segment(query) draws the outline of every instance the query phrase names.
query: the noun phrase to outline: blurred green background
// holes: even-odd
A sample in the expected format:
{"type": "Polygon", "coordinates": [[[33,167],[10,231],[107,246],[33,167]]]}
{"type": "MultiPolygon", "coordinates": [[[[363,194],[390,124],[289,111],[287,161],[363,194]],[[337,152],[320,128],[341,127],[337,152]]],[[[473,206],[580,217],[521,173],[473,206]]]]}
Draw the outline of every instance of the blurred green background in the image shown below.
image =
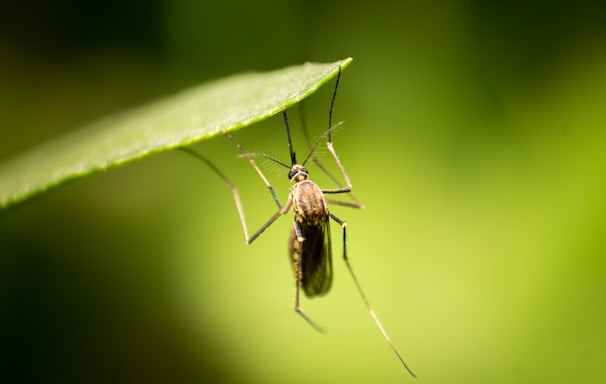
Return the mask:
{"type": "MultiPolygon", "coordinates": [[[[52,1],[6,2],[0,15],[0,161],[101,117],[205,81],[244,71],[265,71],[308,61],[329,62],[351,56],[355,61],[343,74],[334,117],[345,122],[334,142],[365,208],[359,211],[336,206],[333,212],[348,223],[348,252],[363,287],[397,347],[423,383],[596,383],[606,381],[606,129],[606,2],[596,1],[431,2],[261,1],[52,1]]],[[[77,181],[0,214],[0,381],[8,383],[369,383],[412,382],[374,326],[341,260],[340,228],[333,226],[336,281],[328,297],[302,302],[307,313],[328,331],[320,336],[294,313],[294,282],[286,251],[290,219],[282,218],[251,246],[245,245],[230,192],[211,171],[182,153],[170,152],[77,181]]],[[[219,137],[194,146],[218,164],[240,188],[250,228],[258,228],[276,208],[260,179],[226,139],[219,137]]],[[[246,148],[288,159],[282,121],[278,116],[235,134],[246,148]]],[[[313,135],[325,130],[332,83],[306,101],[305,116],[313,135]]],[[[268,169],[267,174],[284,202],[289,190],[285,175],[268,169]]],[[[304,152],[297,107],[291,111],[299,153],[304,152]]],[[[314,172],[320,185],[331,184],[314,172]]]]}

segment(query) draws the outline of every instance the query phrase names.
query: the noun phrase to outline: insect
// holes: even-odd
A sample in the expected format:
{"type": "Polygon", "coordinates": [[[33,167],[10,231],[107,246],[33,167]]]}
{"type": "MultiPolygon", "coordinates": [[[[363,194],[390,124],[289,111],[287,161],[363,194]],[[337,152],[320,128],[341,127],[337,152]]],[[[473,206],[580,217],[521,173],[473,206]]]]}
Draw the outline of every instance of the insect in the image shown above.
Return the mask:
{"type": "Polygon", "coordinates": [[[253,234],[249,235],[238,190],[214,164],[199,154],[186,148],[180,148],[202,160],[231,188],[234,197],[246,243],[250,244],[278,219],[292,209],[293,213],[293,224],[290,231],[288,247],[296,281],[295,310],[312,327],[321,332],[321,328],[306,315],[300,304],[300,294],[301,290],[310,298],[328,293],[331,287],[333,275],[330,224],[332,218],[343,230],[343,259],[356,286],[371,316],[388,344],[411,376],[416,377],[393,344],[366,297],[347,257],[346,242],[346,223],[329,210],[328,203],[355,208],[362,208],[361,204],[351,195],[353,202],[347,202],[329,199],[324,195],[339,194],[349,194],[352,189],[352,184],[333,146],[332,134],[336,126],[332,126],[332,115],[341,73],[339,67],[329,111],[328,130],[312,146],[305,130],[305,136],[310,148],[307,157],[301,162],[297,161],[296,153],[293,148],[289,122],[286,110],[282,111],[286,129],[290,158],[290,165],[270,156],[262,154],[253,154],[246,151],[234,137],[227,132],[223,132],[226,137],[231,140],[259,175],[269,190],[278,208],[277,212],[253,234]],[[262,157],[288,169],[288,177],[292,185],[286,204],[281,204],[272,186],[255,162],[254,157],[262,157]],[[315,158],[314,151],[324,137],[328,149],[341,173],[346,185],[340,184],[315,158]],[[305,165],[309,161],[315,163],[338,187],[326,189],[321,188],[309,179],[309,173],[305,165]]]}

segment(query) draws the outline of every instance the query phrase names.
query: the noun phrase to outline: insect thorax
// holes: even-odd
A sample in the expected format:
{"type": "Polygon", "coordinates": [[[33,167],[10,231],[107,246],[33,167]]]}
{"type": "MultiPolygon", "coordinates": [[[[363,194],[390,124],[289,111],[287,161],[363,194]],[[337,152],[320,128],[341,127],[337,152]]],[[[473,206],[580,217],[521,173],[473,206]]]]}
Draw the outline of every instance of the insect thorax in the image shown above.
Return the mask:
{"type": "Polygon", "coordinates": [[[311,180],[304,180],[294,184],[292,188],[293,206],[293,210],[296,222],[305,223],[309,225],[317,225],[328,220],[329,214],[328,208],[321,189],[311,180]]]}

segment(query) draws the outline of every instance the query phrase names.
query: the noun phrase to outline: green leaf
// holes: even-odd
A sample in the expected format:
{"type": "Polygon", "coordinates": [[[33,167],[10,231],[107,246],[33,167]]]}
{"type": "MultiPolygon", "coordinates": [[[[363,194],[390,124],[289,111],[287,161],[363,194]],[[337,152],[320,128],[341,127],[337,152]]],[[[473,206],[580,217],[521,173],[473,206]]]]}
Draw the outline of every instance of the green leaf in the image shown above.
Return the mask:
{"type": "Polygon", "coordinates": [[[344,68],[353,60],[349,58],[337,62],[326,64],[309,63],[266,73],[253,73],[236,75],[190,89],[178,94],[102,120],[84,127],[56,140],[37,147],[7,163],[0,165],[0,209],[25,200],[35,195],[73,179],[89,175],[159,152],[194,143],[214,136],[224,131],[235,130],[265,119],[298,102],[311,94],[337,74],[339,67],[344,68]]]}

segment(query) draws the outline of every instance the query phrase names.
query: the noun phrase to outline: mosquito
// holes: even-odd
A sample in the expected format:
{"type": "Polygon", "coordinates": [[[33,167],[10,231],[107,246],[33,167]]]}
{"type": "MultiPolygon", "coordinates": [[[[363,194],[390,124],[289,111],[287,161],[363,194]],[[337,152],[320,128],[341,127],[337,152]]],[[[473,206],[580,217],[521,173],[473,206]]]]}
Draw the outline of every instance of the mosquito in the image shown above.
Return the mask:
{"type": "Polygon", "coordinates": [[[297,161],[296,153],[293,148],[289,122],[286,110],[282,110],[288,142],[290,158],[290,165],[268,155],[248,153],[230,133],[222,132],[226,137],[231,140],[256,171],[269,190],[278,208],[277,212],[250,237],[237,187],[211,162],[199,154],[187,148],[180,148],[205,162],[229,187],[232,191],[239,216],[246,243],[250,244],[256,239],[280,217],[292,209],[293,213],[293,224],[290,231],[288,247],[296,282],[295,311],[317,331],[322,332],[321,328],[305,314],[300,303],[301,289],[309,299],[327,294],[331,288],[333,276],[330,219],[334,220],[343,230],[343,259],[358,291],[376,325],[386,341],[401,363],[411,376],[416,377],[394,345],[365,295],[347,257],[346,240],[346,223],[329,210],[328,204],[340,205],[352,208],[362,208],[362,204],[350,194],[352,190],[352,184],[333,146],[332,133],[338,126],[332,126],[333,109],[342,69],[339,68],[329,110],[328,130],[312,144],[304,128],[305,138],[309,148],[308,154],[302,162],[297,161]],[[274,189],[255,162],[254,157],[262,157],[288,169],[288,177],[291,183],[291,190],[285,205],[281,204],[274,189]],[[344,180],[344,186],[322,166],[314,155],[315,150],[322,139],[326,139],[326,144],[344,180]],[[321,188],[309,178],[309,172],[305,165],[308,161],[312,162],[336,184],[335,188],[321,188]],[[346,194],[351,198],[352,202],[329,199],[324,195],[346,194]]]}

